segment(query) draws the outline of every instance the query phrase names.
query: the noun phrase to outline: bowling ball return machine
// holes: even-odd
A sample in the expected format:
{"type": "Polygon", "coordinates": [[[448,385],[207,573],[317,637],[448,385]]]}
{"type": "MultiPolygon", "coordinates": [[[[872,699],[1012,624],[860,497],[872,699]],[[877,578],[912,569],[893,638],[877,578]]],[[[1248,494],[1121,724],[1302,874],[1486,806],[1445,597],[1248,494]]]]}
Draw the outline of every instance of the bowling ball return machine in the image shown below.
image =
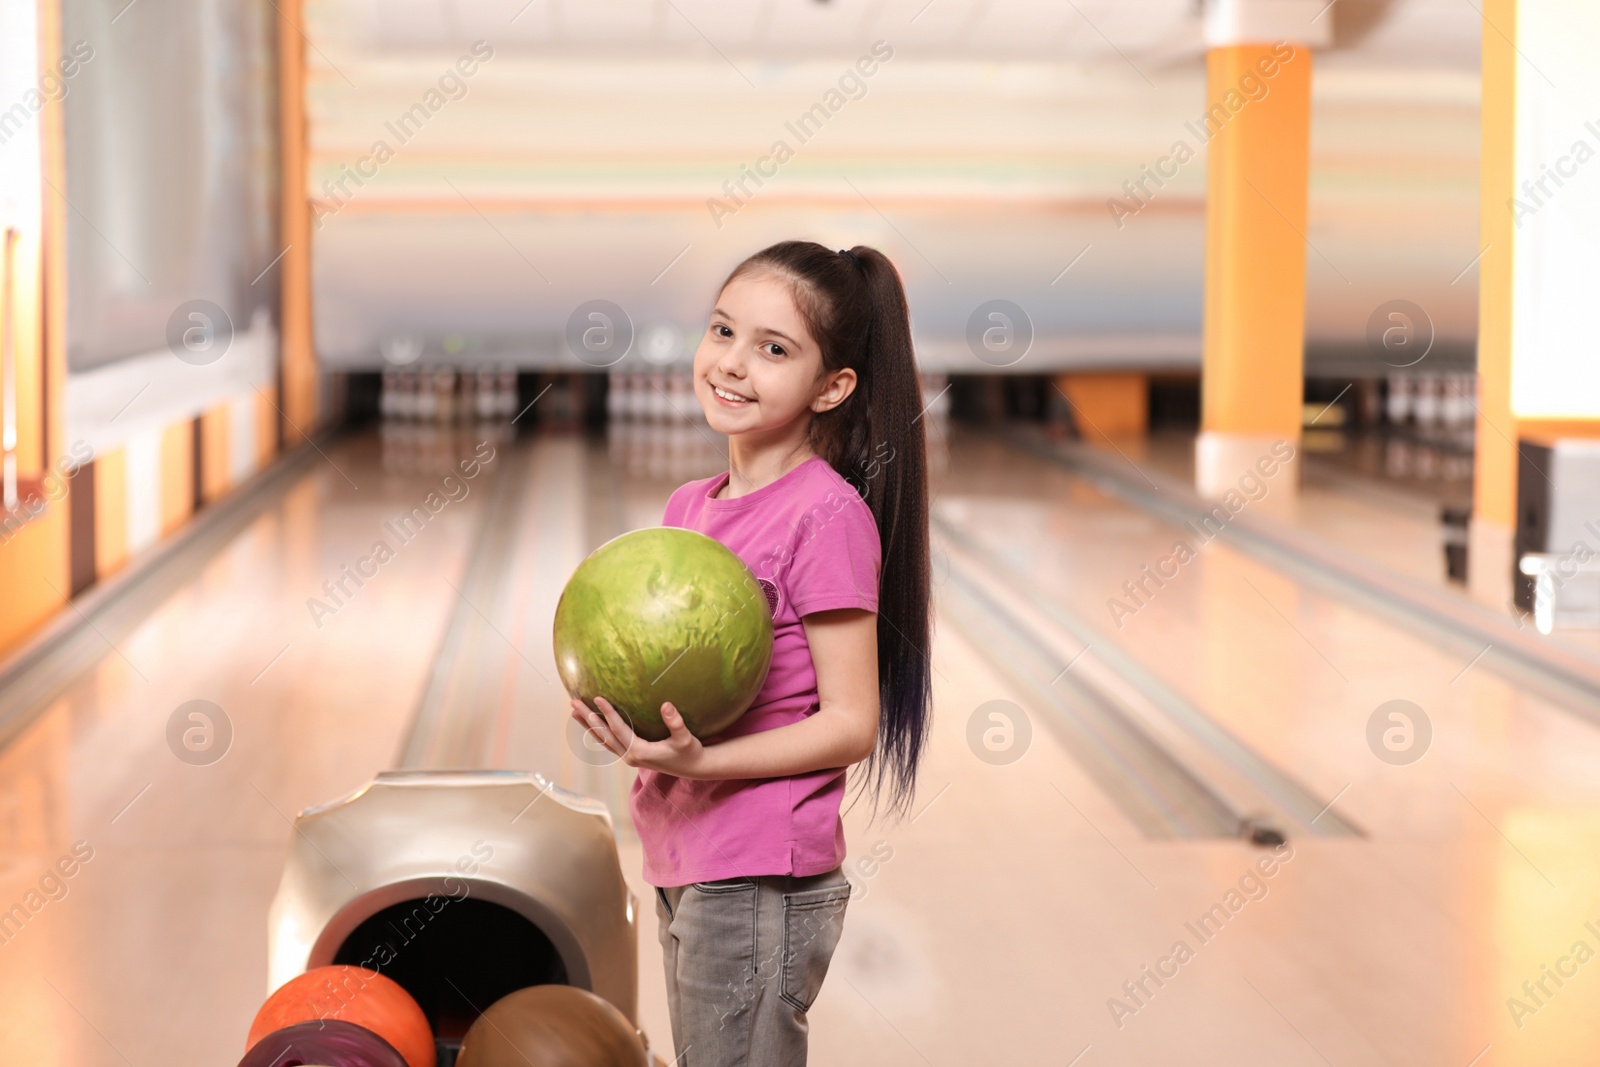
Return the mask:
{"type": "Polygon", "coordinates": [[[369,784],[337,801],[303,810],[295,821],[288,860],[269,914],[268,990],[313,967],[338,963],[366,967],[398,982],[419,1002],[433,1029],[441,1067],[452,1067],[461,1039],[480,1014],[501,997],[524,987],[559,982],[590,991],[614,1005],[636,1028],[638,903],[622,876],[610,814],[601,802],[558,788],[538,774],[496,771],[401,771],[381,773],[369,784]]]}

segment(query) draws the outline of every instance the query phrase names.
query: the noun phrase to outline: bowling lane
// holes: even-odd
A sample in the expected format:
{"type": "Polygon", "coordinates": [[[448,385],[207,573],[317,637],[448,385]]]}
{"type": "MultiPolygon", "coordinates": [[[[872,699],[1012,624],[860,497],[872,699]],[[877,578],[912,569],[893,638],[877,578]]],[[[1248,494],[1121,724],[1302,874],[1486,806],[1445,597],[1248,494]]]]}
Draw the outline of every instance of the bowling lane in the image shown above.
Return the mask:
{"type": "MultiPolygon", "coordinates": [[[[567,741],[559,696],[547,691],[550,616],[561,582],[582,554],[620,529],[655,523],[675,479],[617,474],[604,449],[565,437],[499,447],[500,480],[486,472],[317,632],[304,601],[426,493],[461,448],[406,462],[422,440],[401,432],[382,453],[373,439],[351,439],[329,454],[358,490],[330,466],[316,471],[144,624],[122,649],[144,674],[173,694],[146,708],[139,679],[112,653],[4,755],[7,794],[33,770],[31,862],[7,884],[13,898],[75,839],[96,847],[62,903],[49,905],[22,934],[35,949],[4,958],[4,989],[43,1011],[48,1025],[7,1028],[0,1051],[44,1063],[230,1062],[265,991],[265,911],[277,883],[294,810],[344,793],[413,753],[418,764],[531,768],[613,804],[626,876],[640,900],[651,899],[624,803],[633,772],[567,741]],[[196,692],[223,705],[237,732],[227,758],[211,766],[184,766],[165,747],[166,708],[196,692]],[[472,580],[502,500],[514,509],[484,586],[503,595],[481,597],[472,580]],[[437,722],[409,722],[441,675],[449,680],[437,722]],[[185,657],[183,643],[197,632],[213,634],[208,657],[185,657]],[[98,784],[90,768],[113,761],[130,774],[98,784]],[[228,606],[248,599],[259,607],[250,619],[229,619],[228,606]],[[451,666],[442,654],[456,625],[467,627],[451,666]],[[383,454],[419,469],[417,474],[384,473],[383,454]],[[255,683],[251,680],[286,643],[291,647],[255,683]],[[168,1019],[193,1020],[175,1038],[168,1019]]],[[[1046,728],[1033,745],[1026,789],[995,789],[1005,781],[956,783],[959,766],[931,767],[922,808],[906,827],[957,853],[988,824],[1027,828],[1043,803],[1067,815],[1049,835],[1051,851],[1070,850],[1082,869],[1105,869],[1085,890],[1102,907],[1139,876],[1101,834],[1136,840],[1139,832],[1078,768],[1046,728]],[[939,829],[944,805],[965,792],[970,800],[939,829]]],[[[819,1039],[818,1062],[845,1062],[884,1041],[883,1020],[868,1005],[894,1010],[904,999],[910,928],[891,910],[866,920],[851,981],[863,997],[819,1039]]],[[[872,894],[905,841],[915,850],[917,836],[864,822],[852,815],[852,875],[872,894]]],[[[641,923],[641,1024],[664,1041],[669,1031],[653,914],[641,923]]],[[[988,670],[960,645],[939,658],[941,692],[988,670]]],[[[974,995],[969,944],[958,958],[933,955],[958,998],[974,995]]],[[[1045,967],[1039,946],[1020,940],[1018,967],[1045,967]]],[[[999,679],[974,688],[1019,700],[999,679]]],[[[1034,1035],[1023,1032],[1018,1049],[1033,1048],[1034,1035]]]]}
{"type": "MultiPolygon", "coordinates": [[[[1572,857],[1595,840],[1595,732],[1564,711],[1525,697],[1498,679],[1466,666],[1422,641],[1313,592],[1214,543],[1118,632],[1104,606],[1122,578],[1170,547],[1172,530],[1060,469],[973,437],[959,438],[939,490],[938,514],[979,540],[997,573],[1019,571],[1035,591],[1089,620],[1274,764],[1299,778],[1366,833],[1364,838],[1295,837],[1293,857],[1264,879],[1253,866],[1267,854],[1233,839],[1153,840],[1077,762],[1068,723],[1034,706],[943,610],[938,620],[935,735],[914,817],[871,822],[862,806],[847,813],[848,870],[858,889],[831,980],[813,1011],[815,1057],[826,1063],[1067,1062],[1086,1047],[1109,1063],[1193,1062],[1198,1034],[1211,1062],[1321,1062],[1304,1038],[1335,1062],[1466,1063],[1491,1043],[1512,1063],[1581,1062],[1583,997],[1534,1039],[1512,1026],[1503,1001],[1586,914],[1596,882],[1572,857]],[[1383,764],[1365,744],[1366,719],[1379,702],[1398,696],[1425,707],[1437,731],[1427,758],[1409,767],[1383,764]],[[989,762],[967,734],[974,710],[995,699],[1013,702],[1028,716],[1033,739],[1016,762],[989,762]],[[1195,954],[1168,986],[1139,1002],[1122,990],[1184,940],[1195,954]],[[1247,902],[1225,935],[1199,939],[1187,927],[1243,884],[1247,902]],[[1506,743],[1490,746],[1463,736],[1469,719],[1506,743]],[[1306,638],[1345,673],[1342,681],[1306,638]],[[1127,1006],[1115,1023],[1110,998],[1127,1006]]],[[[538,681],[564,555],[628,527],[653,523],[675,479],[647,470],[597,479],[595,452],[570,441],[540,441],[529,454],[532,487],[504,573],[543,575],[493,623],[505,635],[524,634],[519,655],[498,639],[479,643],[512,672],[519,694],[501,739],[464,760],[540,769],[613,805],[628,880],[647,901],[624,803],[632,773],[556,738],[564,712],[538,681]]],[[[650,916],[641,936],[641,1020],[651,1033],[667,1032],[650,916]]],[[[949,567],[936,562],[942,600],[949,567]]]]}
{"type": "Polygon", "coordinates": [[[465,565],[482,498],[499,456],[473,477],[445,485],[441,479],[461,459],[472,458],[480,437],[435,434],[396,441],[385,451],[376,436],[344,439],[234,540],[90,669],[0,754],[0,807],[5,846],[0,908],[40,905],[24,923],[6,925],[0,955],[0,1062],[87,1067],[234,1063],[265,988],[267,906],[278,882],[294,812],[352,790],[394,763],[456,594],[451,587],[465,565]],[[169,719],[180,705],[198,698],[216,704],[234,732],[225,756],[215,763],[168,740],[169,719]],[[392,550],[361,587],[344,577],[347,596],[327,593],[381,541],[392,550]],[[430,516],[407,538],[387,526],[417,506],[430,516]]]}
{"type": "MultiPolygon", "coordinates": [[[[1444,548],[1450,533],[1442,519],[1443,510],[1469,511],[1472,499],[1471,456],[1453,448],[1381,433],[1312,430],[1302,439],[1303,483],[1294,497],[1269,497],[1266,508],[1271,526],[1306,538],[1415,583],[1464,600],[1474,599],[1531,635],[1535,632],[1533,616],[1512,601],[1509,575],[1501,587],[1470,589],[1466,583],[1449,579],[1444,548]]],[[[1194,437],[1181,433],[1160,433],[1144,439],[1119,439],[1116,447],[1141,471],[1165,476],[1186,486],[1194,483],[1194,437]]],[[[1538,638],[1546,645],[1600,662],[1600,629],[1565,626],[1538,638]]]]}
{"type": "MultiPolygon", "coordinates": [[[[1492,1045],[1497,1063],[1584,1063],[1598,992],[1574,985],[1531,1026],[1517,1027],[1506,1001],[1579,937],[1598,909],[1600,879],[1584,859],[1600,841],[1600,732],[1570,711],[1528,694],[1470,661],[1293,581],[1214,541],[1134,611],[1113,615],[1107,603],[1171,549],[1180,531],[1120,502],[1078,477],[985,438],[957,438],[935,513],[987,548],[993,566],[1097,628],[1278,766],[1292,772],[1368,833],[1366,839],[1294,841],[1295,857],[1255,918],[1242,912],[1246,934],[1213,956],[1165,914],[1188,907],[1191,919],[1210,903],[1191,894],[1209,882],[1218,898],[1246,869],[1252,853],[1230,843],[1148,843],[1107,834],[1161,889],[1137,886],[1113,907],[1018,921],[1006,887],[1041,884],[1069,894],[1083,876],[1042,847],[1007,847],[983,835],[959,859],[971,903],[987,900],[986,920],[997,939],[1035,937],[1034,921],[1057,932],[1060,968],[1100,992],[1090,1011],[1071,998],[1063,1009],[1082,1040],[1062,1050],[1068,1060],[1086,1043],[1116,1052],[1110,1062],[1189,1061],[1196,1032],[1214,1036],[1218,1062],[1333,1062],[1465,1063],[1492,1045]],[[1193,968],[1211,977],[1160,992],[1117,1028],[1106,1001],[1180,937],[1199,950],[1193,968]],[[1367,735],[1376,708],[1396,698],[1416,704],[1433,729],[1425,755],[1408,766],[1367,735]],[[1297,1046],[1270,1057],[1255,1044],[1263,1033],[1286,1034],[1297,1046]],[[1105,955],[1083,951],[1084,940],[1104,936],[1105,955]]],[[[931,1048],[954,1036],[932,1019],[921,1036],[931,1048]]],[[[974,704],[943,709],[942,730],[952,731],[974,704]]],[[[935,847],[886,873],[885,882],[932,859],[935,847]]],[[[906,906],[935,906],[908,886],[906,906]]],[[[1036,818],[1029,830],[1047,840],[1050,824],[1036,818]]],[[[969,760],[967,777],[990,772],[969,760]]]]}
{"type": "MultiPolygon", "coordinates": [[[[1302,440],[1300,450],[1304,463],[1299,493],[1272,502],[1272,517],[1366,560],[1425,585],[1465,593],[1465,587],[1451,583],[1446,572],[1441,507],[1471,508],[1472,483],[1470,458],[1404,439],[1367,433],[1310,430],[1302,440]]],[[[1144,471],[1161,472],[1186,485],[1194,484],[1194,437],[1180,433],[1160,433],[1141,440],[1124,440],[1117,443],[1144,471]]]]}
{"type": "MultiPolygon", "coordinates": [[[[1140,566],[1169,551],[1173,531],[1067,472],[982,438],[958,437],[938,490],[937,513],[983,547],[991,567],[1088,620],[1265,756],[1332,801],[1367,837],[1292,839],[1293,854],[1260,874],[1265,851],[1232,839],[1152,839],[1077,763],[1060,719],[1035,707],[941,610],[934,644],[936,729],[913,816],[872,821],[861,804],[845,815],[855,895],[830,979],[813,1011],[814,1061],[825,1064],[1226,1062],[1467,1064],[1491,1045],[1494,1063],[1586,1063],[1596,998],[1576,981],[1518,1030],[1505,1003],[1600,919],[1600,885],[1579,858],[1600,844],[1600,741],[1576,717],[1213,543],[1117,630],[1104,603],[1140,566]],[[1423,706],[1435,729],[1428,755],[1408,767],[1381,762],[1366,745],[1366,720],[1380,701],[1400,697],[1423,706]],[[1020,707],[1032,740],[998,751],[969,737],[974,710],[997,699],[1020,707]]],[[[0,759],[8,843],[4,899],[19,902],[80,839],[95,851],[0,953],[0,992],[8,997],[0,1044],[7,1063],[229,1062],[265,989],[265,921],[296,808],[336,797],[438,740],[447,763],[537,769],[613,805],[628,882],[648,902],[623,802],[632,773],[567,743],[556,696],[543,692],[553,594],[582,553],[617,530],[657,522],[667,491],[698,471],[628,470],[625,458],[565,437],[504,448],[413,537],[317,627],[306,602],[428,494],[477,441],[434,433],[348,439],[61,698],[0,759]],[[216,701],[236,729],[228,756],[211,766],[181,762],[164,740],[171,710],[194,698],[216,701]],[[495,507],[514,508],[491,567],[480,564],[495,507]],[[409,725],[443,677],[451,714],[409,725]],[[438,656],[462,626],[454,670],[438,656]]],[[[641,1024],[661,1041],[668,1032],[653,914],[640,923],[641,1024]]]]}
{"type": "MultiPolygon", "coordinates": [[[[985,548],[992,565],[1092,625],[1279,763],[1313,777],[1328,797],[1351,785],[1339,807],[1367,827],[1407,825],[1391,804],[1395,792],[1417,788],[1429,767],[1520,782],[1552,802],[1595,801],[1600,772],[1600,733],[1572,710],[1525,692],[1473,661],[1289,578],[1218,540],[1209,542],[1107,495],[1084,479],[990,439],[965,437],[938,501],[937,515],[985,548]],[[1404,776],[1385,774],[1365,742],[1364,721],[1377,706],[1390,699],[1409,699],[1425,709],[1434,723],[1437,761],[1419,762],[1404,776]],[[1134,600],[1124,583],[1145,580],[1145,568],[1171,556],[1179,539],[1193,544],[1194,559],[1176,566],[1178,576],[1134,600]],[[1466,720],[1508,735],[1508,744],[1469,744],[1466,720]],[[1578,756],[1551,774],[1550,745],[1578,756]]],[[[1403,819],[1425,819],[1413,809],[1403,819]]]]}

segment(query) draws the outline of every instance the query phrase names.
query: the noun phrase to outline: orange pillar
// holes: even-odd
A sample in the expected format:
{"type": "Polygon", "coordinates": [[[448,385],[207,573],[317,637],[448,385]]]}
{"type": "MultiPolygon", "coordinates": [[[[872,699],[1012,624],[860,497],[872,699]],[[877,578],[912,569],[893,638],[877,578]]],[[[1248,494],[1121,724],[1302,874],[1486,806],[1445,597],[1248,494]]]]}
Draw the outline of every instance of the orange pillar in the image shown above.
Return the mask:
{"type": "Polygon", "coordinates": [[[281,239],[288,249],[282,260],[280,405],[285,445],[294,445],[313,430],[318,419],[318,377],[313,337],[311,295],[311,214],[307,191],[307,141],[305,95],[305,43],[302,34],[302,0],[286,0],[278,5],[281,184],[281,239]]]}
{"type": "Polygon", "coordinates": [[[1511,597],[1512,545],[1515,522],[1517,434],[1511,403],[1514,219],[1507,207],[1515,189],[1516,0],[1484,0],[1481,71],[1480,248],[1485,249],[1479,261],[1478,386],[1474,478],[1474,505],[1468,551],[1469,585],[1474,597],[1497,605],[1511,597]]]}
{"type": "Polygon", "coordinates": [[[1196,447],[1196,485],[1203,495],[1220,495],[1280,442],[1298,443],[1303,414],[1303,362],[1312,45],[1308,37],[1324,33],[1331,19],[1313,20],[1318,6],[1293,0],[1215,1],[1207,11],[1207,110],[1201,122],[1208,146],[1201,434],[1196,447]]]}

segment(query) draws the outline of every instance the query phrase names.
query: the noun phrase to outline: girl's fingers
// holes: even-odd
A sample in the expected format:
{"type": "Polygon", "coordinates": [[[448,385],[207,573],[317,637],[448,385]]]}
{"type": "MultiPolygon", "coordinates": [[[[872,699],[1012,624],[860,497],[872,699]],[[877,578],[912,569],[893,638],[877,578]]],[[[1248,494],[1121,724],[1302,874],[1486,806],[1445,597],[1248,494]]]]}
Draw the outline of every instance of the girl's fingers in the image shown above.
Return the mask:
{"type": "Polygon", "coordinates": [[[661,708],[661,716],[664,723],[668,728],[671,736],[675,739],[690,733],[679,712],[671,702],[664,702],[661,708]]]}
{"type": "Polygon", "coordinates": [[[598,696],[595,701],[604,717],[604,723],[619,747],[613,750],[619,755],[624,755],[635,741],[635,734],[626,720],[610,703],[598,696]]]}
{"type": "Polygon", "coordinates": [[[622,756],[627,749],[617,741],[603,718],[581,700],[574,698],[571,702],[571,717],[593,736],[605,749],[615,755],[622,756]]]}
{"type": "Polygon", "coordinates": [[[621,732],[617,729],[620,725],[625,725],[625,721],[610,702],[601,697],[597,696],[594,702],[599,713],[607,724],[611,726],[614,732],[621,732]]]}
{"type": "Polygon", "coordinates": [[[621,741],[613,729],[597,714],[591,711],[587,715],[584,720],[584,724],[606,749],[615,755],[622,756],[626,751],[626,743],[621,741]]]}
{"type": "Polygon", "coordinates": [[[622,753],[611,733],[603,727],[593,728],[592,732],[606,750],[619,757],[622,753]]]}

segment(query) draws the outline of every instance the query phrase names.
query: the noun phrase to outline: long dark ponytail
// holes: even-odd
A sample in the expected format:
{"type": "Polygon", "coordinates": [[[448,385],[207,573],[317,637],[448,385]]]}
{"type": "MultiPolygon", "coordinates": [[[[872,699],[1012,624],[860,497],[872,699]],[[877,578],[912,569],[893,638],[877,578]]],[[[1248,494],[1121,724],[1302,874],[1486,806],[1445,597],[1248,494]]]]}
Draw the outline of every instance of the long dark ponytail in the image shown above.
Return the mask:
{"type": "Polygon", "coordinates": [[[838,406],[813,417],[809,434],[812,448],[856,488],[874,515],[880,536],[881,558],[877,624],[880,714],[877,746],[856,785],[870,790],[875,811],[886,795],[890,812],[907,813],[913,800],[917,770],[928,741],[931,722],[931,627],[926,456],[921,383],[914,359],[906,297],[896,268],[880,251],[861,245],[839,253],[812,242],[789,241],[774,245],[746,259],[729,278],[767,269],[791,283],[797,306],[821,349],[825,371],[854,369],[858,380],[854,392],[838,406]]]}

